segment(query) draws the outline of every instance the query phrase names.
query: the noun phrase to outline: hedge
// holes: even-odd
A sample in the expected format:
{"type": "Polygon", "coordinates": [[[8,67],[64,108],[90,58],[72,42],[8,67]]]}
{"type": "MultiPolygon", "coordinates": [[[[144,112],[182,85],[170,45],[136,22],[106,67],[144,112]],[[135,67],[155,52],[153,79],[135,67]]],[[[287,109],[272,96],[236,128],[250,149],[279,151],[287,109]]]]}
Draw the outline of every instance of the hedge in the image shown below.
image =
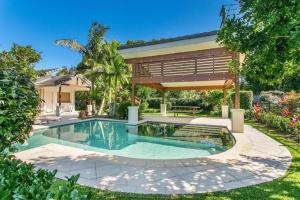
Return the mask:
{"type": "MultiPolygon", "coordinates": [[[[249,110],[247,109],[252,109],[253,97],[253,92],[251,91],[240,91],[240,108],[242,109],[249,110]]],[[[232,108],[234,107],[235,99],[235,92],[233,92],[228,95],[228,103],[230,108],[232,108]]]]}

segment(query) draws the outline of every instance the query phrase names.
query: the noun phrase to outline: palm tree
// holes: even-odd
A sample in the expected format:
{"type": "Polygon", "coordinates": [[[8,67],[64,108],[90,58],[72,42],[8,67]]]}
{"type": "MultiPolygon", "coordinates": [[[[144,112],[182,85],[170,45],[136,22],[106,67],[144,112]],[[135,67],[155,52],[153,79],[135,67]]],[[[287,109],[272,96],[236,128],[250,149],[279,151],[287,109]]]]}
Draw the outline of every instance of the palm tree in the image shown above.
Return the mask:
{"type": "MultiPolygon", "coordinates": [[[[82,54],[82,62],[77,66],[77,71],[82,72],[90,80],[92,85],[91,88],[91,97],[93,97],[95,92],[95,83],[100,74],[103,74],[105,71],[105,66],[103,66],[104,60],[103,48],[104,40],[104,35],[109,28],[102,24],[94,22],[89,29],[88,43],[85,45],[79,43],[75,40],[67,39],[60,39],[55,41],[55,44],[68,47],[75,51],[76,51],[82,54]]],[[[93,105],[93,111],[96,109],[93,105]]]]}
{"type": "MultiPolygon", "coordinates": [[[[125,83],[128,83],[129,79],[130,71],[130,66],[125,63],[123,58],[118,52],[119,42],[118,42],[114,40],[110,45],[107,45],[105,49],[107,53],[106,64],[109,73],[109,85],[112,82],[114,90],[114,96],[113,111],[113,115],[117,114],[116,113],[117,91],[118,93],[119,86],[125,83]]],[[[111,95],[111,91],[109,91],[110,93],[111,95]]]]}

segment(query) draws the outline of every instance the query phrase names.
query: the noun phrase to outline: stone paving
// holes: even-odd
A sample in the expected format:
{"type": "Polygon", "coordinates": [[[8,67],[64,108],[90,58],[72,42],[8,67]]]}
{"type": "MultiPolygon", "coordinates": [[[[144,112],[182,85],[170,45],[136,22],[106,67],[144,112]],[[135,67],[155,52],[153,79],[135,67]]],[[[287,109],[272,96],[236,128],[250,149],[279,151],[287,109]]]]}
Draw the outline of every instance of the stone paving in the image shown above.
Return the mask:
{"type": "MultiPolygon", "coordinates": [[[[81,174],[78,183],[87,186],[114,191],[139,193],[174,194],[200,193],[227,190],[266,182],[283,176],[291,163],[291,156],[288,150],[284,146],[255,129],[245,124],[245,133],[232,133],[236,139],[236,145],[228,151],[218,154],[200,158],[171,160],[148,160],[129,158],[111,155],[55,144],[50,144],[14,154],[21,160],[32,163],[38,168],[53,170],[58,169],[57,177],[62,178],[77,174],[81,174]]],[[[146,116],[146,120],[155,121],[182,122],[186,123],[201,124],[223,125],[230,127],[230,120],[226,119],[198,118],[181,118],[150,116],[146,116]]]]}

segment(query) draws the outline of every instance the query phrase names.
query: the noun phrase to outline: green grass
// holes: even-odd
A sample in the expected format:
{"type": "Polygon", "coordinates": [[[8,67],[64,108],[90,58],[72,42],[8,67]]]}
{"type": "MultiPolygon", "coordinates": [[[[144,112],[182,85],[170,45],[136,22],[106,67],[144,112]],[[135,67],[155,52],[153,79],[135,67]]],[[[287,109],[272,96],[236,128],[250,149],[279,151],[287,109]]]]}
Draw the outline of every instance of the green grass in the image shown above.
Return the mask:
{"type": "MultiPolygon", "coordinates": [[[[132,194],[112,192],[106,191],[102,191],[95,189],[78,185],[77,188],[79,191],[85,193],[92,192],[93,196],[93,199],[97,199],[103,195],[105,196],[105,199],[113,200],[136,199],[166,200],[168,199],[177,200],[186,199],[188,200],[193,199],[197,200],[201,199],[208,200],[229,200],[233,199],[240,200],[259,200],[263,199],[286,200],[295,200],[300,199],[300,146],[295,142],[282,136],[276,131],[268,128],[263,125],[253,122],[247,122],[252,126],[257,129],[281,143],[288,148],[291,153],[293,157],[291,166],[284,177],[275,180],[270,182],[261,184],[223,192],[207,193],[203,194],[181,195],[148,195],[132,194]]],[[[66,184],[66,181],[61,180],[57,180],[57,182],[53,185],[52,190],[57,192],[59,184],[66,184]]]]}

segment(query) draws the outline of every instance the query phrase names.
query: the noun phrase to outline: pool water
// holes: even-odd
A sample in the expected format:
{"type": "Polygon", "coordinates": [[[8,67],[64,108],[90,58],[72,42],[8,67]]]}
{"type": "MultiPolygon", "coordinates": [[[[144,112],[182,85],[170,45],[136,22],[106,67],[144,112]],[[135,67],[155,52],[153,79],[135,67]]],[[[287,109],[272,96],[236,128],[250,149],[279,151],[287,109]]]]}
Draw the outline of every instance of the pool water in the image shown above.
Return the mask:
{"type": "Polygon", "coordinates": [[[131,126],[125,123],[113,121],[92,120],[89,121],[66,125],[35,131],[33,135],[28,139],[26,143],[22,145],[17,145],[20,151],[52,143],[105,153],[132,158],[155,159],[175,159],[192,158],[206,156],[223,152],[230,148],[234,145],[234,139],[227,128],[214,126],[204,126],[185,124],[180,124],[153,122],[148,122],[135,126],[131,126]]]}

